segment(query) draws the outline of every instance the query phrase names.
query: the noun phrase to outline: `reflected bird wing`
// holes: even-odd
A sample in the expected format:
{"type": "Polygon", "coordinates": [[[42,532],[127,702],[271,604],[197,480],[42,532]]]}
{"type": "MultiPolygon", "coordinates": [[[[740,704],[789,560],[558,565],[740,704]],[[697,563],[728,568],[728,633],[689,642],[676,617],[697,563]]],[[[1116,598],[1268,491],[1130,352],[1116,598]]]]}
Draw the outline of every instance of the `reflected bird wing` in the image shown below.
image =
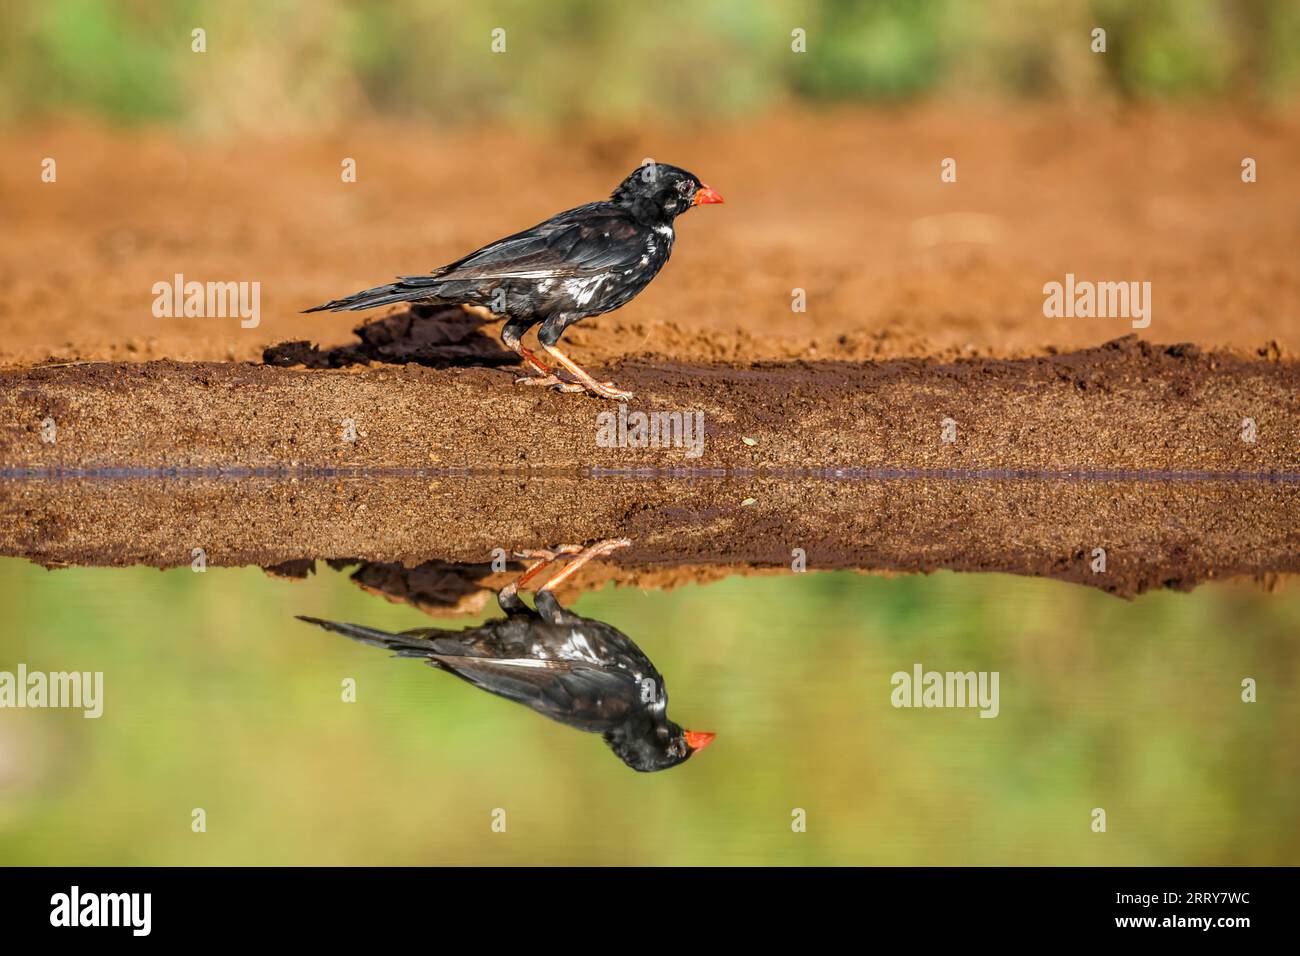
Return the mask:
{"type": "Polygon", "coordinates": [[[521,703],[555,720],[587,730],[600,730],[624,720],[635,706],[638,685],[631,675],[620,669],[603,668],[584,663],[526,658],[491,658],[430,654],[430,663],[496,695],[521,703]]]}

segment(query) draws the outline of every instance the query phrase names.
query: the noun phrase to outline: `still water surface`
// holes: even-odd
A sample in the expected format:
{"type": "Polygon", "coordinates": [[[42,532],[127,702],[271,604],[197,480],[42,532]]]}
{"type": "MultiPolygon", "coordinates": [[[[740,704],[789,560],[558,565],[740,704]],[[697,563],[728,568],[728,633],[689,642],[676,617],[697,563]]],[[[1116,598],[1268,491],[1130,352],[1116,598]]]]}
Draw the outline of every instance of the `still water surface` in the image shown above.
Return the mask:
{"type": "Polygon", "coordinates": [[[648,591],[613,586],[583,594],[570,609],[628,635],[664,677],[672,720],[718,737],[684,764],[654,774],[630,771],[594,734],[578,732],[440,672],[294,620],[299,613],[393,631],[430,626],[459,629],[503,616],[492,600],[470,615],[436,617],[361,589],[343,572],[324,566],[303,581],[272,577],[257,568],[45,568],[0,558],[5,627],[0,634],[0,670],[103,671],[104,716],[90,720],[73,710],[0,709],[0,858],[9,863],[129,864],[776,863],[883,864],[1292,864],[1300,862],[1300,593],[1237,581],[1122,600],[1078,584],[997,574],[866,575],[848,571],[764,574],[648,591]],[[981,719],[977,708],[895,708],[895,674],[922,671],[998,673],[998,716],[981,719]],[[1241,700],[1246,677],[1257,681],[1258,701],[1241,700]]]}

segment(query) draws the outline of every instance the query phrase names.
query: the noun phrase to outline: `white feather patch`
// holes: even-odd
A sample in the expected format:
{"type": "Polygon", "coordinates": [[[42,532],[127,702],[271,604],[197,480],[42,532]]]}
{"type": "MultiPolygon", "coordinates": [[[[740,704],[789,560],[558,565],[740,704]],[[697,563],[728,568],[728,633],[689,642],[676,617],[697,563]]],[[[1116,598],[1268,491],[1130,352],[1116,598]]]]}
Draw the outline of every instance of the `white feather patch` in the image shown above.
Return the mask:
{"type": "Polygon", "coordinates": [[[566,293],[573,297],[576,305],[580,307],[588,304],[608,276],[602,275],[592,277],[568,279],[563,282],[563,288],[566,293]]]}

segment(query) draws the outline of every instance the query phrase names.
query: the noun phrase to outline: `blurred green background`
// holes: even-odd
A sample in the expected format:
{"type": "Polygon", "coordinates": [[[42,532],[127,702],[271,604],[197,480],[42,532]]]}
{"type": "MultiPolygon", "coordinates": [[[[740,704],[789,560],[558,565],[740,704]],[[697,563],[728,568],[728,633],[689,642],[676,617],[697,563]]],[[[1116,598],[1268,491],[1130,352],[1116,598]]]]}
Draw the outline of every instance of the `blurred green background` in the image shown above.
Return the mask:
{"type": "Polygon", "coordinates": [[[415,0],[21,0],[0,5],[0,124],[80,112],[112,122],[163,122],[210,130],[326,127],[380,117],[449,123],[654,119],[684,121],[749,114],[785,104],[953,96],[1146,99],[1168,97],[1263,102],[1293,96],[1300,87],[1300,5],[1292,0],[816,0],[665,0],[651,4],[594,0],[488,0],[472,3],[415,0]],[[1089,34],[1095,26],[1107,29],[1107,53],[1094,55],[1089,34]],[[191,53],[191,29],[206,29],[207,53],[191,53]],[[806,30],[807,53],[791,52],[793,29],[806,30]],[[492,30],[505,29],[505,53],[492,53],[492,30]]]}
{"type": "Polygon", "coordinates": [[[394,629],[428,625],[429,617],[363,592],[331,570],[302,583],[268,578],[257,570],[44,569],[7,558],[0,565],[7,623],[0,641],[0,669],[104,670],[106,715],[96,721],[58,710],[0,710],[0,859],[12,864],[445,864],[450,863],[1293,864],[1300,860],[1300,595],[1231,583],[1125,601],[1056,581],[954,573],[888,578],[841,573],[753,577],[664,592],[610,589],[582,597],[575,609],[628,631],[666,675],[674,720],[720,734],[716,744],[683,766],[651,776],[628,771],[595,737],[573,731],[441,674],[291,620],[303,612],[394,629]],[[901,710],[890,706],[890,675],[919,661],[928,669],[1000,671],[1001,715],[986,720],[967,710],[901,710]],[[1240,680],[1258,679],[1259,703],[1240,702],[1240,680]],[[1107,810],[1108,833],[1090,831],[1092,808],[1107,810]],[[341,702],[341,680],[356,678],[358,702],[341,702]],[[190,832],[194,807],[207,810],[207,833],[190,832]],[[791,832],[791,810],[807,810],[807,833],[791,832]],[[493,809],[506,809],[507,832],[490,832],[493,809]]]}

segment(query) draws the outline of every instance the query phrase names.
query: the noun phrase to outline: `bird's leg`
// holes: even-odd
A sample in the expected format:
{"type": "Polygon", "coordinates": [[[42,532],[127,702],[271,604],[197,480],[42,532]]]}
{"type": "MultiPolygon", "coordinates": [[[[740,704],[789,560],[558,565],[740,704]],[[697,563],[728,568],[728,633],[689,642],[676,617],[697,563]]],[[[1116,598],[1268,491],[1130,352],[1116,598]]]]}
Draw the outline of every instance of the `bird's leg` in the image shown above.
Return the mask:
{"type": "Polygon", "coordinates": [[[515,384],[540,385],[558,385],[571,384],[564,382],[555,375],[553,369],[546,365],[529,349],[521,343],[517,343],[516,351],[521,355],[530,373],[515,380],[515,384]]]}
{"type": "MultiPolygon", "coordinates": [[[[516,379],[515,384],[558,386],[570,385],[556,376],[553,369],[548,366],[530,349],[522,344],[522,334],[527,331],[528,325],[511,321],[506,323],[501,332],[501,339],[506,346],[520,355],[529,374],[516,379]]],[[[580,386],[573,386],[576,390],[580,390],[580,386]]]]}
{"type": "Polygon", "coordinates": [[[551,591],[538,591],[535,597],[536,612],[547,623],[558,626],[563,626],[583,623],[583,619],[579,616],[564,609],[551,591]]]}
{"type": "Polygon", "coordinates": [[[522,376],[516,379],[514,384],[518,385],[539,386],[549,386],[563,392],[583,392],[587,389],[581,384],[561,379],[552,372],[544,376],[522,376]]]}
{"type": "Polygon", "coordinates": [[[513,384],[532,386],[549,386],[564,392],[583,392],[586,388],[581,384],[568,381],[560,378],[555,374],[555,370],[547,366],[529,349],[520,343],[516,350],[524,358],[526,365],[530,368],[530,374],[516,378],[513,384]],[[535,375],[531,370],[536,370],[535,375]]]}
{"type": "MultiPolygon", "coordinates": [[[[537,549],[517,551],[513,553],[518,557],[540,561],[539,568],[554,561],[563,556],[580,553],[583,549],[578,545],[563,545],[553,549],[537,549]]],[[[532,578],[534,571],[524,572],[527,577],[532,578]]],[[[523,583],[522,577],[519,583],[523,583]]]]}
{"type": "MultiPolygon", "coordinates": [[[[554,345],[549,345],[543,342],[543,346],[554,359],[577,378],[582,387],[594,394],[612,400],[626,400],[633,397],[633,393],[616,388],[611,382],[602,383],[597,381],[588,373],[570,359],[554,345]]],[[[565,387],[564,391],[574,391],[574,389],[565,387]]]]}
{"type": "Polygon", "coordinates": [[[614,551],[631,545],[631,540],[626,538],[603,540],[594,544],[583,550],[557,574],[539,589],[539,593],[552,591],[592,559],[609,554],[614,551]]]}
{"type": "Polygon", "coordinates": [[[498,603],[508,614],[526,609],[517,594],[520,587],[525,585],[561,556],[581,552],[580,545],[566,545],[553,550],[532,550],[516,552],[516,556],[535,560],[516,580],[507,585],[498,592],[498,603]]]}

